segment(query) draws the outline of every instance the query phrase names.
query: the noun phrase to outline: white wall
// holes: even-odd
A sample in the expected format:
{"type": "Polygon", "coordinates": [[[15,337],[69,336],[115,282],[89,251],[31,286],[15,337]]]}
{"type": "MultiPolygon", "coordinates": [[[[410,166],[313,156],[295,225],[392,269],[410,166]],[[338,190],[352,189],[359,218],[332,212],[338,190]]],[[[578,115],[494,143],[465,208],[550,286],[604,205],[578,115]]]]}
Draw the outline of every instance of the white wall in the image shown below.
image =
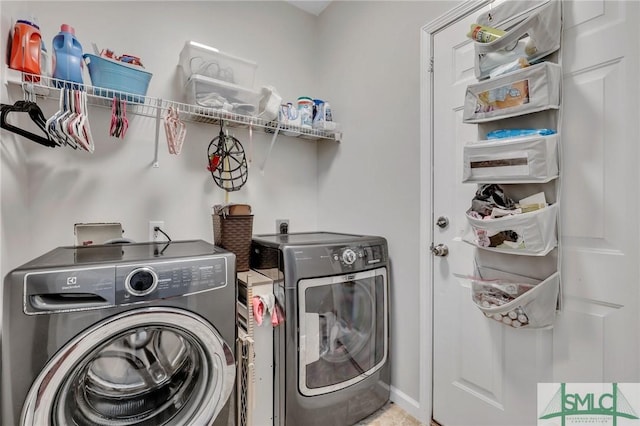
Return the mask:
{"type": "MultiPolygon", "coordinates": [[[[92,108],[90,112],[92,132],[96,141],[96,151],[93,155],[68,149],[48,149],[21,139],[17,143],[28,151],[27,156],[17,155],[18,161],[26,162],[26,179],[17,174],[25,172],[24,166],[4,171],[8,178],[3,183],[3,222],[11,234],[14,220],[27,218],[30,233],[19,230],[13,234],[25,251],[16,260],[32,257],[59,245],[73,244],[73,223],[115,221],[123,223],[125,236],[138,241],[146,241],[148,220],[164,220],[166,232],[174,239],[200,238],[211,241],[213,237],[210,214],[211,206],[224,201],[224,191],[216,187],[206,167],[206,148],[219,129],[213,125],[190,124],[181,156],[168,155],[164,134],[160,138],[160,168],[150,168],[154,153],[155,120],[130,114],[130,127],[125,140],[108,138],[109,110],[92,108]],[[11,187],[13,180],[27,183],[26,208],[19,209],[11,187]]],[[[85,51],[91,52],[91,41],[120,53],[138,54],[153,76],[148,92],[150,96],[182,101],[181,85],[177,68],[179,54],[186,40],[196,40],[259,63],[258,84],[272,84],[288,101],[302,95],[312,95],[316,85],[311,72],[315,53],[308,47],[313,43],[316,17],[281,2],[52,2],[2,2],[3,35],[8,34],[7,19],[36,15],[48,48],[61,23],[72,24],[85,51]]],[[[247,130],[232,130],[253,158],[248,184],[229,198],[233,202],[249,202],[255,214],[254,233],[274,232],[276,218],[289,218],[291,231],[314,230],[317,226],[317,184],[316,141],[280,137],[262,175],[259,170],[271,138],[256,131],[250,144],[247,130]]],[[[46,116],[58,109],[54,101],[41,101],[46,116]]],[[[13,136],[3,131],[2,138],[10,140],[13,136]]],[[[7,260],[5,267],[15,266],[15,262],[7,260]]]]}
{"type": "MultiPolygon", "coordinates": [[[[25,241],[24,236],[29,236],[29,230],[27,202],[28,193],[27,186],[27,177],[26,154],[23,143],[16,136],[3,131],[0,135],[0,242],[0,277],[3,277],[10,268],[28,259],[28,241],[25,241]]],[[[0,57],[5,58],[7,43],[5,42],[11,22],[10,16],[0,12],[0,26],[2,38],[0,45],[0,57]]],[[[8,96],[6,85],[0,85],[0,99],[7,104],[8,96]]],[[[4,13],[4,7],[6,2],[2,1],[0,7],[4,13]]],[[[2,302],[2,295],[0,291],[0,303],[2,302]]],[[[3,317],[0,315],[0,325],[3,317]]],[[[0,313],[2,309],[0,304],[0,313]]]]}
{"type": "MultiPolygon", "coordinates": [[[[255,214],[254,233],[273,232],[275,218],[290,218],[290,231],[325,230],[382,235],[388,239],[391,258],[392,311],[391,332],[393,399],[424,421],[430,413],[421,412],[419,381],[419,369],[430,368],[427,356],[419,357],[418,309],[429,309],[418,301],[419,287],[419,56],[420,28],[459,2],[335,1],[317,18],[281,2],[1,2],[2,44],[9,32],[11,19],[34,14],[39,18],[48,48],[61,23],[71,24],[87,52],[92,41],[121,53],[138,54],[153,74],[149,95],[181,101],[176,69],[178,55],[185,40],[196,40],[259,62],[258,83],[274,85],[287,101],[303,94],[331,101],[335,119],[344,125],[343,143],[310,141],[280,137],[262,175],[259,170],[271,138],[267,135],[254,133],[253,162],[247,186],[231,196],[231,201],[251,203],[255,214]]],[[[161,135],[160,169],[150,168],[153,157],[154,120],[132,116],[128,137],[123,141],[107,137],[108,111],[91,109],[91,124],[97,147],[94,155],[63,149],[49,150],[2,131],[0,151],[2,227],[2,276],[18,264],[56,246],[73,243],[74,222],[121,221],[129,238],[145,240],[148,220],[165,220],[166,230],[174,239],[201,238],[211,241],[210,206],[224,201],[224,192],[215,187],[205,168],[206,147],[218,128],[190,123],[183,153],[178,158],[168,155],[161,135]]],[[[247,131],[234,131],[249,151],[247,131]]],[[[55,104],[43,100],[45,114],[55,112],[55,104]]],[[[2,102],[9,101],[2,87],[2,102]]]]}
{"type": "Polygon", "coordinates": [[[419,247],[420,171],[419,167],[420,51],[419,47],[421,27],[455,6],[459,2],[341,1],[332,3],[320,17],[319,35],[322,78],[327,99],[332,101],[336,120],[344,123],[344,138],[340,145],[320,144],[318,168],[319,178],[319,227],[341,231],[383,235],[388,239],[392,270],[391,277],[391,339],[392,399],[425,422],[431,414],[425,412],[427,393],[420,394],[420,369],[429,369],[429,354],[419,354],[419,310],[431,308],[419,300],[419,247]]]}

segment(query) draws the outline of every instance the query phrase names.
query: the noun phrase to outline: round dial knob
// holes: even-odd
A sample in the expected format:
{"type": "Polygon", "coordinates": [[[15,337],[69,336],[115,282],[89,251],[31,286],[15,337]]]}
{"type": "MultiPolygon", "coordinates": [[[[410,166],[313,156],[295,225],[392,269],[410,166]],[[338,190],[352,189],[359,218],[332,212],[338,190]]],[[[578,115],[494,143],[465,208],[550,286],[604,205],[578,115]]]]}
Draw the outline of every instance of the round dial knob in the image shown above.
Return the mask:
{"type": "Polygon", "coordinates": [[[131,294],[137,296],[143,296],[148,294],[155,290],[158,282],[158,277],[154,270],[146,267],[138,268],[130,272],[125,281],[125,289],[131,294]]]}
{"type": "Polygon", "coordinates": [[[346,249],[342,254],[342,259],[344,263],[348,265],[352,265],[356,260],[357,256],[355,252],[351,249],[346,249]]]}

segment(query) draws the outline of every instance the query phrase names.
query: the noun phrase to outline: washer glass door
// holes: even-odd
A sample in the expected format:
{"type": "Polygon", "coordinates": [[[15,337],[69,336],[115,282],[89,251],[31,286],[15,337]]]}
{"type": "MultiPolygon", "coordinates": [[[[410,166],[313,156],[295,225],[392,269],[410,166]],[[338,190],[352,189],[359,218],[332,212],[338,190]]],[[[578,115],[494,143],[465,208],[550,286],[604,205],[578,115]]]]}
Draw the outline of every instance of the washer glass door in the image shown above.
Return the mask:
{"type": "Polygon", "coordinates": [[[300,280],[298,284],[299,346],[299,387],[303,395],[313,396],[344,388],[360,381],[379,369],[386,362],[388,341],[387,322],[387,293],[386,268],[379,269],[340,276],[300,280]]]}
{"type": "Polygon", "coordinates": [[[189,312],[170,308],[147,308],[121,314],[97,324],[68,343],[45,367],[31,389],[24,408],[22,421],[23,425],[70,425],[87,426],[211,424],[229,397],[235,376],[235,368],[232,352],[213,327],[202,318],[189,312]]]}

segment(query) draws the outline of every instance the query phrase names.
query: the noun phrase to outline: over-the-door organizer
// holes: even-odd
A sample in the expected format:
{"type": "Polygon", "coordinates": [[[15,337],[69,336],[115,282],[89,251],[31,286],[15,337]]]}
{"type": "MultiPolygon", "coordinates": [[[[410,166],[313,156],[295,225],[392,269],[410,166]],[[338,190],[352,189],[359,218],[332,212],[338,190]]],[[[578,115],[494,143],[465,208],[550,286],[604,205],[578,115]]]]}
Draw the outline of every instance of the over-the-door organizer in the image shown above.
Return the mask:
{"type": "Polygon", "coordinates": [[[466,141],[463,151],[463,182],[478,183],[481,194],[487,184],[499,184],[498,198],[502,194],[517,207],[506,212],[500,209],[484,216],[471,209],[467,212],[469,231],[464,240],[476,246],[475,276],[470,277],[472,300],[487,317],[516,328],[536,328],[552,326],[560,295],[560,251],[558,234],[561,164],[560,160],[561,92],[562,71],[559,58],[562,27],[560,0],[539,1],[508,1],[479,16],[477,24],[507,31],[502,36],[488,43],[475,42],[475,74],[480,81],[467,87],[464,109],[463,123],[478,123],[478,141],[466,141]],[[522,136],[491,139],[486,136],[490,130],[503,129],[517,133],[518,128],[540,127],[541,122],[550,131],[522,136]],[[555,272],[548,276],[532,278],[540,261],[550,263],[555,272]],[[526,204],[511,194],[538,199],[543,198],[543,203],[526,204]],[[518,262],[513,261],[513,255],[521,255],[518,262]]]}

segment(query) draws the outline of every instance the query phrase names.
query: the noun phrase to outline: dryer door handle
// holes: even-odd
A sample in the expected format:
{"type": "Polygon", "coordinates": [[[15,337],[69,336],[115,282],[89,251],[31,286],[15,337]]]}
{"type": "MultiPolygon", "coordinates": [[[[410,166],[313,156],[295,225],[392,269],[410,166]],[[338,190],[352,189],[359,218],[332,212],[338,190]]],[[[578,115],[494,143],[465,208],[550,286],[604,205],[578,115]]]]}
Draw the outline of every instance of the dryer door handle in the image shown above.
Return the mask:
{"type": "Polygon", "coordinates": [[[304,319],[305,323],[304,330],[305,334],[300,336],[300,350],[302,355],[301,358],[305,360],[305,365],[308,365],[316,361],[320,358],[320,328],[319,313],[311,313],[305,312],[304,319]]]}

